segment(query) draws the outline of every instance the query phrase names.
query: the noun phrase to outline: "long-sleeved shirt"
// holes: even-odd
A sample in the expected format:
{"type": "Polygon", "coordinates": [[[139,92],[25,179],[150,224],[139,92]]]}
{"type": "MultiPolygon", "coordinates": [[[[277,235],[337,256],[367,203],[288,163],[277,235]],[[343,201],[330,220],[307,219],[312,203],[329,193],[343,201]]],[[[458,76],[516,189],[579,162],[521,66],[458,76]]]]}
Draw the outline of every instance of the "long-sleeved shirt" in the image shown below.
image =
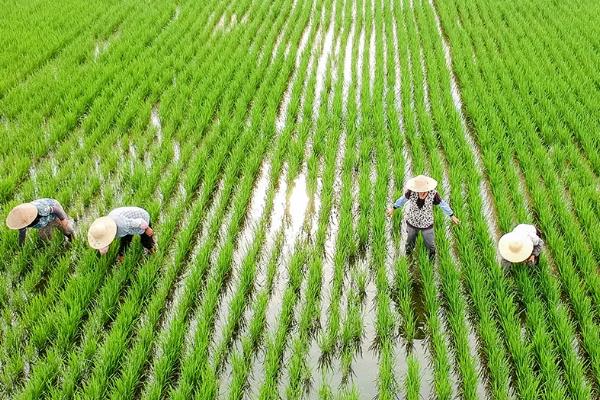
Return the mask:
{"type": "Polygon", "coordinates": [[[36,206],[38,214],[34,221],[26,227],[19,230],[19,243],[23,245],[26,235],[26,228],[33,228],[40,229],[44,228],[57,219],[61,221],[68,218],[61,205],[57,200],[49,198],[43,198],[32,201],[31,204],[36,206]]]}
{"type": "Polygon", "coordinates": [[[117,226],[117,230],[116,237],[122,237],[137,234],[143,234],[150,224],[150,216],[148,212],[141,207],[122,207],[112,210],[107,216],[114,220],[117,226]]]}
{"type": "MultiPolygon", "coordinates": [[[[442,199],[439,193],[435,192],[433,203],[434,205],[438,205],[446,216],[450,217],[454,215],[454,213],[450,206],[446,201],[442,199]]],[[[407,190],[405,194],[396,200],[393,206],[394,209],[402,208],[410,198],[412,191],[407,190]]],[[[422,208],[425,202],[425,199],[417,199],[417,206],[422,208]]]]}
{"type": "Polygon", "coordinates": [[[534,246],[532,251],[532,255],[536,257],[540,254],[544,245],[544,241],[540,237],[541,233],[534,225],[526,224],[518,224],[513,230],[513,232],[518,232],[525,235],[532,241],[534,246]]]}

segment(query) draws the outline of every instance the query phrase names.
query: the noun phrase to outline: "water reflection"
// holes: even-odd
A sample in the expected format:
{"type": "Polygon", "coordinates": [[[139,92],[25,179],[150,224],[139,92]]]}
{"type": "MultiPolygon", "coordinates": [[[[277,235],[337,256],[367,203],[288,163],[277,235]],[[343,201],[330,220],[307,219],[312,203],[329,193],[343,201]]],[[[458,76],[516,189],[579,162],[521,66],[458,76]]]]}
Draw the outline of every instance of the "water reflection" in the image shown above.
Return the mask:
{"type": "Polygon", "coordinates": [[[307,191],[305,174],[301,174],[294,180],[293,188],[288,198],[287,205],[287,213],[290,219],[289,230],[289,235],[291,239],[296,238],[302,228],[309,202],[309,197],[307,191]]]}

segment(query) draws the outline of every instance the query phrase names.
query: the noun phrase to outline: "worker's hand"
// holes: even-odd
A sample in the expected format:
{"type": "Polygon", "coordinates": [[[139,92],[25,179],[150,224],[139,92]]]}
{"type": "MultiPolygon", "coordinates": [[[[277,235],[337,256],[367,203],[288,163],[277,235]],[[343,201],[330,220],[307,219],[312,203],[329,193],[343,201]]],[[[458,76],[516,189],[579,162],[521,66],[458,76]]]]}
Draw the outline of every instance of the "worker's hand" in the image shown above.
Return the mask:
{"type": "Polygon", "coordinates": [[[124,255],[118,255],[117,258],[117,263],[119,264],[123,263],[124,259],[124,255]]]}
{"type": "Polygon", "coordinates": [[[533,264],[535,261],[535,257],[536,256],[532,255],[525,261],[529,264],[533,264]]]}
{"type": "Polygon", "coordinates": [[[388,217],[392,217],[394,212],[394,209],[390,207],[390,208],[387,209],[386,213],[388,217]]]}
{"type": "Polygon", "coordinates": [[[455,216],[452,216],[451,219],[452,222],[456,225],[460,224],[460,220],[455,216]]]}
{"type": "Polygon", "coordinates": [[[148,236],[152,237],[154,233],[152,228],[148,226],[145,230],[145,234],[148,236]]]}
{"type": "Polygon", "coordinates": [[[105,255],[108,251],[109,247],[107,245],[106,247],[98,249],[98,251],[100,254],[101,255],[105,255]]]}

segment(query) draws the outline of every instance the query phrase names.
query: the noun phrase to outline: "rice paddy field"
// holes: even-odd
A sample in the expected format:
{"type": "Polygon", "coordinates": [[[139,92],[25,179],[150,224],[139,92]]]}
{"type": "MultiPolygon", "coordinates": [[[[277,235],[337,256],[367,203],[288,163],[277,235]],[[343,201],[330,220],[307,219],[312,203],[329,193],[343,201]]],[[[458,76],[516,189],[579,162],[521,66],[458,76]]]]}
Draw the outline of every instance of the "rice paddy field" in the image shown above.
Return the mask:
{"type": "Polygon", "coordinates": [[[21,249],[15,231],[0,228],[0,398],[23,399],[544,399],[600,399],[600,3],[596,1],[516,0],[247,0],[163,1],[1,0],[0,25],[0,212],[3,219],[14,205],[44,196],[58,199],[76,224],[76,240],[68,246],[58,234],[46,244],[32,231],[21,249]],[[435,178],[462,224],[453,227],[440,211],[435,212],[437,259],[430,263],[420,239],[411,258],[404,255],[405,225],[401,211],[389,219],[384,211],[402,194],[407,179],[422,172],[435,178]],[[145,255],[137,238],[121,264],[116,263],[116,246],[103,258],[86,245],[86,230],[94,219],[121,205],[138,205],[149,210],[158,242],[156,255],[145,255]],[[501,266],[497,239],[520,222],[536,224],[547,243],[538,266],[501,266]]]}

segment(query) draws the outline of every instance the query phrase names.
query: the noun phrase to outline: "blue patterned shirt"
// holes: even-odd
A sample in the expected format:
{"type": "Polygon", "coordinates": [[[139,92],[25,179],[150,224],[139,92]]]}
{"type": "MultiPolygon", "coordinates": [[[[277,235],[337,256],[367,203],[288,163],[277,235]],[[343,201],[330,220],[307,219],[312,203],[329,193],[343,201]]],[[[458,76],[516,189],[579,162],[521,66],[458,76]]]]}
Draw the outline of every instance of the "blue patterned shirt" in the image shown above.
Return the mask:
{"type": "Polygon", "coordinates": [[[62,220],[66,219],[67,216],[59,202],[56,200],[48,198],[43,198],[32,201],[31,204],[36,206],[38,214],[35,220],[28,226],[19,230],[19,243],[23,245],[26,235],[26,228],[32,228],[41,229],[46,227],[57,219],[62,220]]]}
{"type": "Polygon", "coordinates": [[[38,216],[36,219],[35,224],[29,227],[36,228],[44,228],[50,223],[56,220],[57,218],[61,220],[66,218],[58,201],[53,199],[47,198],[38,199],[30,202],[36,206],[38,212],[38,216]]]}

